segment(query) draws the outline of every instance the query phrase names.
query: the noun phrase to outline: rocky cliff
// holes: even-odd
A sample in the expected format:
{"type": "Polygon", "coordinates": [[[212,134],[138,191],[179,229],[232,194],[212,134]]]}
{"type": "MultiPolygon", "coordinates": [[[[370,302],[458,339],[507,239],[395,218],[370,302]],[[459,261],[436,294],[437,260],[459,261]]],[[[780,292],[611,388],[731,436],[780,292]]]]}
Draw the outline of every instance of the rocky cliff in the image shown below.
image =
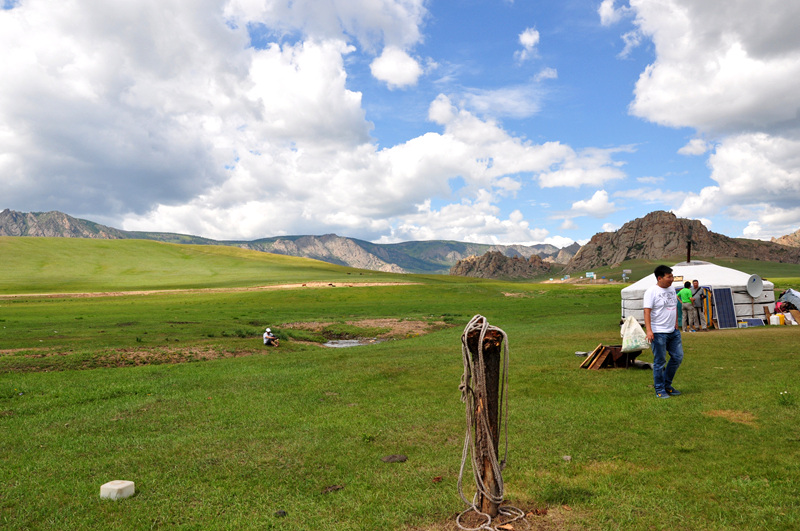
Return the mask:
{"type": "Polygon", "coordinates": [[[85,220],[81,220],[56,211],[43,213],[23,213],[5,209],[0,214],[0,236],[60,237],[110,239],[120,239],[129,237],[122,231],[101,225],[85,220]]]}
{"type": "Polygon", "coordinates": [[[800,229],[791,234],[782,236],[778,238],[772,238],[771,242],[787,246],[794,247],[800,247],[800,229]]]}
{"type": "Polygon", "coordinates": [[[568,263],[563,271],[568,272],[588,270],[598,267],[616,265],[625,260],[640,259],[660,259],[670,257],[686,257],[688,239],[692,241],[692,256],[699,258],[733,257],[789,263],[800,263],[800,249],[763,241],[729,237],[709,231],[700,221],[680,218],[669,212],[657,211],[624,224],[618,231],[595,234],[587,244],[583,246],[568,263]]]}
{"type": "Polygon", "coordinates": [[[525,279],[532,278],[550,270],[550,265],[542,260],[539,256],[533,255],[526,259],[520,256],[509,257],[497,251],[490,251],[481,256],[471,256],[457,262],[450,270],[450,275],[485,278],[525,279]]]}
{"type": "Polygon", "coordinates": [[[393,263],[388,262],[369,252],[359,245],[356,241],[333,234],[318,236],[304,236],[290,239],[278,238],[263,243],[255,242],[239,244],[239,247],[287,255],[305,257],[356,268],[396,273],[406,273],[405,269],[393,263]]]}

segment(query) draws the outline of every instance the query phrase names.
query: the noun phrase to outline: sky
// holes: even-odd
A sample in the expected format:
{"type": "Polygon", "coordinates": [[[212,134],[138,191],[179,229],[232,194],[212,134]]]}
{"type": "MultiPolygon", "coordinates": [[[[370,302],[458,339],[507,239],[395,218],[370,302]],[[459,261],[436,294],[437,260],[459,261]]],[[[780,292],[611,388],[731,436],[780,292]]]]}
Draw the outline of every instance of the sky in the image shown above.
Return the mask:
{"type": "Polygon", "coordinates": [[[499,244],[578,243],[658,209],[701,221],[712,231],[735,237],[767,239],[797,231],[800,221],[800,0],[592,0],[119,0],[0,0],[0,207],[25,212],[55,210],[122,229],[184,233],[218,239],[249,240],[273,236],[337,234],[380,243],[440,239],[499,244]]]}

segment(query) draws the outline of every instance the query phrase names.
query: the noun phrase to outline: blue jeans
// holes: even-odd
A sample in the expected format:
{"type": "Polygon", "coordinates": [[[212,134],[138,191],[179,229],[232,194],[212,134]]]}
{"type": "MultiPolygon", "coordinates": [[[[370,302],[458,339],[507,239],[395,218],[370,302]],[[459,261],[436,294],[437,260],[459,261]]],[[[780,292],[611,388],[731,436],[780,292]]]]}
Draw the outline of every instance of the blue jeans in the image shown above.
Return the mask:
{"type": "Polygon", "coordinates": [[[652,343],[652,348],[654,360],[653,367],[654,386],[656,393],[665,392],[665,388],[671,388],[673,379],[683,359],[683,352],[681,335],[680,330],[676,329],[668,333],[654,333],[654,337],[652,343]],[[669,351],[670,359],[666,363],[666,355],[669,351]]]}

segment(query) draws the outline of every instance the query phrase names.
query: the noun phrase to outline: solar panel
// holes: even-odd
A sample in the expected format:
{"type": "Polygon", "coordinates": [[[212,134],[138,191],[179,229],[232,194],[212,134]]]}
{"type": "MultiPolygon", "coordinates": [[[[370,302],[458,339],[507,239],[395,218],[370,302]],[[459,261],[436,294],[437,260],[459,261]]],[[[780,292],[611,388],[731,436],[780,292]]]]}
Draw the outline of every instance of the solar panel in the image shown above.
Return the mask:
{"type": "Polygon", "coordinates": [[[713,298],[718,324],[720,329],[729,328],[737,328],[737,323],[731,288],[713,288],[713,298]]]}

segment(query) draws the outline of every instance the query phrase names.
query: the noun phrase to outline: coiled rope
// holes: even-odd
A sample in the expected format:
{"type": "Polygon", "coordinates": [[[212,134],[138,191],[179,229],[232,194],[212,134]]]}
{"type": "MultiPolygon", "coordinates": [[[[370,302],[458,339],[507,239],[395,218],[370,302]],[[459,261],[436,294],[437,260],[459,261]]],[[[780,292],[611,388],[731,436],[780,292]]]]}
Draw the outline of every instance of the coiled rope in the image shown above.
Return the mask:
{"type": "MultiPolygon", "coordinates": [[[[477,503],[481,495],[498,505],[503,502],[504,487],[502,477],[508,454],[507,422],[508,414],[508,406],[505,394],[508,383],[508,373],[509,351],[507,335],[502,329],[489,325],[485,317],[476,314],[467,325],[462,335],[462,354],[464,370],[459,387],[461,394],[461,401],[465,403],[466,417],[466,430],[458,482],[458,489],[461,499],[470,507],[456,517],[456,522],[459,528],[466,531],[488,530],[497,531],[492,524],[492,517],[479,509],[477,503]],[[486,333],[491,330],[502,334],[503,344],[502,376],[500,381],[499,398],[498,434],[502,426],[504,449],[503,459],[498,462],[498,453],[495,447],[490,427],[488,407],[482,407],[476,416],[476,395],[486,396],[486,378],[483,351],[483,344],[486,333]],[[483,467],[482,458],[487,456],[476,455],[475,441],[479,434],[486,443],[491,467],[496,481],[498,494],[489,491],[480,473],[483,467]],[[476,487],[472,502],[468,501],[463,492],[463,477],[468,455],[471,454],[471,465],[476,487]],[[465,527],[461,522],[462,516],[473,511],[487,520],[478,527],[465,527]],[[475,331],[480,331],[478,343],[477,363],[472,359],[467,343],[468,334],[475,331]]],[[[518,508],[506,505],[499,508],[498,514],[513,518],[504,523],[509,523],[524,517],[524,512],[518,508]]]]}

